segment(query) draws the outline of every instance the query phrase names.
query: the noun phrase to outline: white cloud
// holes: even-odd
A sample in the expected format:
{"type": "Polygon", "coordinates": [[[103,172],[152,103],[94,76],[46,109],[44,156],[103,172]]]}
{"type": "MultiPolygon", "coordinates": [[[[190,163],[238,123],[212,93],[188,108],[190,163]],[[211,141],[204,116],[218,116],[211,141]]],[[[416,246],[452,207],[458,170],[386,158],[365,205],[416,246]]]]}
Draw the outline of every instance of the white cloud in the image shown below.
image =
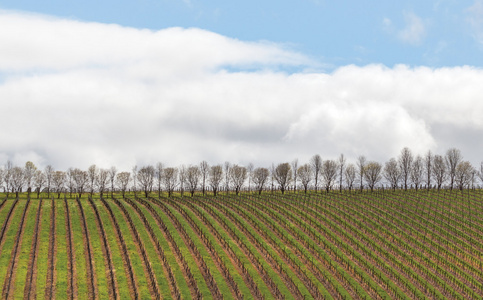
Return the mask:
{"type": "Polygon", "coordinates": [[[158,31],[141,30],[112,25],[63,20],[3,11],[0,15],[0,27],[11,30],[0,30],[0,72],[5,75],[0,87],[2,117],[0,121],[0,159],[12,159],[20,165],[29,159],[40,165],[50,163],[60,170],[72,166],[85,168],[92,163],[105,167],[115,165],[128,171],[134,164],[162,162],[169,165],[196,163],[204,159],[212,163],[227,161],[263,165],[299,158],[302,162],[317,152],[325,158],[335,157],[342,152],[351,158],[364,153],[369,159],[384,160],[396,154],[406,145],[419,152],[429,149],[442,152],[449,146],[460,148],[464,154],[476,161],[481,158],[477,148],[461,139],[483,132],[482,70],[468,67],[434,69],[399,66],[388,68],[378,65],[340,67],[332,73],[302,73],[287,74],[276,70],[285,65],[309,67],[313,64],[308,58],[276,44],[240,41],[199,29],[170,28],[158,31]],[[241,69],[254,71],[233,71],[233,67],[241,69]]]}
{"type": "Polygon", "coordinates": [[[402,42],[407,43],[413,45],[417,45],[421,43],[424,38],[426,34],[426,27],[422,19],[418,16],[412,12],[404,12],[405,27],[398,32],[398,37],[402,42]]]}
{"type": "Polygon", "coordinates": [[[154,64],[160,67],[160,71],[170,74],[174,71],[189,69],[197,71],[207,68],[216,68],[226,65],[262,64],[266,65],[283,63],[295,65],[309,61],[302,55],[282,49],[280,45],[265,43],[252,43],[235,40],[207,31],[194,28],[189,29],[173,28],[157,31],[133,29],[112,24],[89,23],[31,15],[18,14],[0,10],[0,38],[2,45],[0,60],[0,70],[8,70],[17,71],[37,69],[60,70],[83,67],[97,67],[154,64]]]}

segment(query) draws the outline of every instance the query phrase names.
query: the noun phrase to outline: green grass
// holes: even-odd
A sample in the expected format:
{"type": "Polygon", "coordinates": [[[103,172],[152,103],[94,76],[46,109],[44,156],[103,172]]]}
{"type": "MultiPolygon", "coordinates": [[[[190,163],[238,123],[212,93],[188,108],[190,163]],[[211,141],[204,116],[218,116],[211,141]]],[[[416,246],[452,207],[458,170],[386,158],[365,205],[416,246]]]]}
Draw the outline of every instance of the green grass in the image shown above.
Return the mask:
{"type": "MultiPolygon", "coordinates": [[[[257,280],[258,274],[254,267],[252,266],[251,262],[240,249],[236,243],[232,240],[228,233],[224,230],[222,226],[215,221],[210,215],[199,207],[194,209],[198,209],[221,236],[225,240],[230,244],[230,247],[235,254],[241,261],[247,270],[250,276],[253,278],[262,294],[265,298],[269,298],[271,295],[270,291],[263,281],[264,280],[257,280]]],[[[240,289],[244,296],[250,298],[250,292],[245,284],[240,289]]]]}
{"type": "MultiPolygon", "coordinates": [[[[255,264],[261,265],[280,292],[288,298],[294,298],[274,265],[265,256],[265,250],[284,269],[303,295],[312,296],[299,276],[302,271],[321,293],[334,298],[339,296],[317,274],[327,277],[340,295],[351,297],[353,292],[370,298],[375,293],[387,298],[393,298],[395,294],[403,298],[473,298],[480,299],[483,295],[483,286],[480,282],[483,220],[483,192],[479,190],[462,192],[456,191],[396,191],[352,193],[341,192],[281,195],[277,193],[264,195],[236,196],[231,194],[225,197],[198,196],[183,198],[161,199],[161,208],[152,202],[148,202],[174,239],[189,267],[201,294],[207,299],[213,298],[194,258],[172,221],[162,208],[170,211],[186,232],[188,237],[202,256],[220,291],[227,298],[232,298],[232,291],[203,241],[198,235],[198,228],[208,240],[229,271],[246,300],[253,298],[237,265],[231,262],[229,251],[233,251],[266,298],[273,298],[269,288],[261,277],[255,264]],[[230,237],[234,233],[248,249],[249,255],[230,237]],[[225,249],[218,241],[218,234],[227,241],[231,250],[225,249]],[[295,264],[294,271],[282,256],[285,252],[295,264]],[[397,280],[391,282],[385,270],[396,273],[397,280]],[[348,281],[353,288],[346,290],[342,284],[348,281]],[[258,243],[251,241],[250,234],[258,243]],[[195,227],[187,220],[193,220],[195,227]],[[214,227],[213,232],[208,223],[214,227]]],[[[27,214],[11,291],[12,298],[23,298],[35,229],[36,217],[39,203],[34,194],[27,214]]],[[[110,297],[105,257],[94,211],[85,194],[81,199],[90,240],[99,300],[110,297]]],[[[55,295],[57,299],[67,299],[68,279],[68,262],[64,200],[55,198],[56,220],[55,295]]],[[[131,299],[129,284],[114,225],[105,207],[95,194],[94,203],[98,209],[112,257],[117,290],[120,299],[131,299]]],[[[120,228],[128,250],[141,299],[151,299],[148,276],[137,245],[122,211],[111,199],[106,199],[120,228]]],[[[88,299],[88,288],[84,240],[79,208],[74,199],[69,199],[75,257],[77,295],[78,299],[88,299]]],[[[127,202],[119,200],[131,218],[144,246],[163,298],[172,298],[164,269],[150,235],[138,213],[127,202]]],[[[51,208],[51,200],[45,199],[42,205],[36,273],[36,294],[38,299],[44,299],[47,275],[51,208]]],[[[183,271],[161,228],[151,213],[141,202],[134,202],[150,224],[170,266],[183,299],[191,299],[191,293],[183,271]]],[[[26,194],[21,194],[0,249],[0,284],[4,285],[23,211],[26,204],[26,194]]],[[[15,200],[12,193],[0,211],[0,228],[5,224],[7,215],[15,200]]]]}
{"type": "Polygon", "coordinates": [[[31,262],[30,259],[30,254],[32,247],[32,243],[34,235],[36,222],[36,216],[39,206],[39,201],[30,201],[29,207],[27,213],[25,221],[25,225],[22,237],[22,241],[19,250],[19,258],[17,262],[17,268],[13,279],[14,285],[14,289],[13,291],[15,299],[23,298],[24,294],[24,290],[26,283],[27,275],[29,266],[31,262]]]}
{"type": "MultiPolygon", "coordinates": [[[[0,210],[0,231],[4,223],[8,213],[10,209],[13,204],[14,201],[12,200],[7,200],[3,206],[0,210]]],[[[1,198],[0,203],[3,202],[3,198],[1,198]]]]}
{"type": "Polygon", "coordinates": [[[274,249],[279,249],[280,252],[285,251],[292,260],[295,261],[295,265],[299,266],[303,266],[303,265],[294,253],[273,233],[270,230],[262,221],[253,214],[246,209],[247,219],[248,221],[249,217],[255,223],[256,227],[250,225],[252,229],[250,231],[256,232],[257,228],[262,232],[266,233],[270,238],[263,238],[257,234],[257,238],[262,244],[271,243],[273,246],[264,247],[271,256],[280,266],[284,266],[287,274],[298,288],[302,295],[311,295],[307,289],[300,279],[296,275],[292,269],[288,267],[282,258],[278,254],[274,249]]]}
{"type": "Polygon", "coordinates": [[[122,213],[115,203],[111,202],[109,204],[113,212],[118,223],[125,241],[131,263],[138,287],[138,291],[140,299],[150,299],[151,297],[148,286],[148,282],[141,259],[132,235],[130,231],[129,226],[125,220],[122,213]]]}
{"type": "MultiPolygon", "coordinates": [[[[21,217],[27,201],[21,200],[20,199],[12,214],[11,218],[11,222],[9,227],[5,233],[3,246],[1,250],[0,261],[0,266],[2,266],[0,269],[0,283],[2,286],[2,291],[3,291],[5,279],[7,274],[8,268],[11,258],[12,250],[15,244],[16,240],[16,236],[21,221],[21,217]]],[[[12,202],[15,200],[11,200],[12,202]]]]}
{"type": "MultiPolygon", "coordinates": [[[[219,211],[216,207],[212,206],[212,209],[219,215],[221,219],[225,221],[228,225],[235,233],[239,237],[242,242],[254,256],[257,261],[261,264],[266,271],[268,275],[277,286],[280,292],[288,299],[293,298],[290,292],[283,281],[278,274],[274,271],[270,265],[259,251],[260,251],[238,227],[232,223],[224,213],[219,211]]],[[[239,220],[243,227],[250,228],[246,221],[235,215],[235,219],[239,220]]],[[[262,281],[262,279],[259,280],[262,281]]]]}
{"type": "Polygon", "coordinates": [[[172,223],[169,218],[160,208],[155,205],[151,204],[151,205],[155,210],[168,229],[175,242],[178,246],[190,269],[195,279],[200,292],[204,298],[211,298],[211,294],[197,265],[188,248],[180,235],[177,230],[172,223]]]}
{"type": "Polygon", "coordinates": [[[121,251],[116,238],[116,231],[107,211],[101,201],[97,199],[93,201],[97,208],[104,227],[112,258],[113,267],[115,270],[115,275],[120,299],[131,299],[130,295],[128,281],[129,280],[126,274],[124,267],[121,251]]]}
{"type": "Polygon", "coordinates": [[[128,212],[142,241],[145,247],[146,252],[149,257],[152,258],[151,265],[152,269],[155,274],[160,291],[163,298],[170,298],[171,296],[169,285],[168,281],[164,274],[162,265],[161,261],[157,261],[158,257],[157,252],[153,244],[148,232],[145,228],[144,224],[132,207],[126,202],[122,201],[124,206],[128,212]]]}
{"type": "Polygon", "coordinates": [[[162,248],[169,265],[170,265],[181,294],[182,299],[191,299],[191,296],[189,288],[181,268],[176,259],[175,255],[171,249],[168,242],[165,238],[162,232],[159,228],[154,218],[148,210],[142,205],[138,204],[138,206],[141,210],[150,224],[152,229],[162,248]]]}
{"type": "Polygon", "coordinates": [[[87,227],[89,234],[91,245],[92,256],[94,261],[94,268],[96,273],[98,297],[101,299],[107,299],[109,296],[109,285],[107,279],[105,258],[102,249],[102,242],[100,233],[96,225],[96,217],[94,212],[89,202],[86,199],[80,200],[82,205],[86,220],[87,227]]]}
{"type": "Polygon", "coordinates": [[[232,296],[231,290],[226,282],[224,277],[218,269],[206,247],[193,230],[189,224],[179,212],[172,207],[168,205],[168,207],[181,224],[188,235],[193,242],[203,258],[220,291],[223,296],[228,298],[232,296]]]}
{"type": "MultiPolygon", "coordinates": [[[[49,239],[50,233],[50,225],[52,205],[51,200],[45,199],[42,204],[42,208],[40,225],[39,240],[38,250],[37,265],[37,273],[36,292],[37,298],[41,299],[45,294],[46,283],[47,279],[48,263],[49,239]]],[[[35,202],[39,200],[33,201],[35,202]]]]}
{"type": "Polygon", "coordinates": [[[207,237],[213,247],[218,255],[221,259],[229,271],[229,272],[241,293],[247,298],[250,298],[251,294],[249,289],[246,285],[242,277],[236,268],[231,261],[228,255],[220,245],[217,240],[210,231],[208,227],[204,223],[200,221],[197,215],[186,206],[182,205],[181,207],[189,216],[203,233],[204,236],[207,237]]]}
{"type": "Polygon", "coordinates": [[[75,255],[76,277],[77,281],[77,295],[79,299],[88,299],[88,289],[87,268],[85,255],[85,251],[84,240],[82,230],[82,224],[80,219],[80,215],[79,208],[77,204],[74,200],[68,200],[69,209],[70,213],[71,223],[73,242],[73,246],[75,255]]]}
{"type": "Polygon", "coordinates": [[[68,279],[68,263],[66,227],[65,210],[64,202],[60,200],[55,200],[56,212],[56,244],[57,252],[55,262],[56,277],[55,288],[55,294],[57,299],[67,299],[68,279]]]}

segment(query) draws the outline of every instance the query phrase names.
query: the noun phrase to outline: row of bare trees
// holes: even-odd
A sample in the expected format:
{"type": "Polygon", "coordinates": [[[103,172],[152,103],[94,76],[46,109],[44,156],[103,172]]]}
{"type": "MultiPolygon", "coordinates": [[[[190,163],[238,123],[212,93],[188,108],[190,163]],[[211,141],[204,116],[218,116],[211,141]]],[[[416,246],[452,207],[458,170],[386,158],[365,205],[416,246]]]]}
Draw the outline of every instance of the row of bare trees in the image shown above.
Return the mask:
{"type": "Polygon", "coordinates": [[[221,191],[234,191],[237,195],[243,190],[262,192],[268,189],[273,191],[277,189],[284,193],[288,190],[303,189],[305,193],[309,190],[323,189],[328,192],[336,188],[352,190],[356,188],[372,190],[377,187],[388,186],[393,189],[424,188],[433,188],[440,189],[444,187],[462,189],[474,186],[479,179],[483,183],[483,161],[478,171],[470,162],[464,161],[459,149],[451,148],[443,155],[433,154],[430,150],[423,156],[413,154],[409,148],[403,148],[398,157],[392,158],[383,165],[375,161],[369,161],[363,156],[359,156],[355,163],[347,163],[343,154],[336,160],[324,160],[318,155],[314,155],[309,162],[299,166],[298,160],[265,167],[244,166],[227,163],[210,166],[205,160],[198,165],[174,167],[166,167],[161,163],[133,168],[131,172],[118,172],[116,167],[105,169],[92,165],[86,170],[71,167],[66,171],[55,170],[50,164],[40,171],[30,160],[24,167],[15,166],[10,160],[0,170],[0,182],[5,193],[15,193],[36,191],[38,198],[41,192],[46,192],[49,198],[51,193],[56,193],[59,198],[61,193],[77,194],[80,198],[84,193],[98,193],[102,196],[107,193],[121,192],[123,196],[127,191],[142,192],[147,197],[149,193],[156,192],[160,195],[166,191],[170,197],[175,191],[193,194],[198,191],[204,194],[209,191],[215,195],[221,191]]]}

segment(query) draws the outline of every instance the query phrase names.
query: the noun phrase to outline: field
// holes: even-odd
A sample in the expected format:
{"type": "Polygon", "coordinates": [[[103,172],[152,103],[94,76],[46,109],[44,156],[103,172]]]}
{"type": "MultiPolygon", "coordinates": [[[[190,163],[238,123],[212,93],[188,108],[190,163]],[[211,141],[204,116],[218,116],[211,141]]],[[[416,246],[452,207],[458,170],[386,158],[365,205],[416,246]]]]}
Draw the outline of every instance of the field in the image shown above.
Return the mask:
{"type": "Polygon", "coordinates": [[[341,192],[298,194],[252,194],[184,197],[138,198],[100,198],[96,194],[92,199],[85,195],[81,198],[28,199],[23,193],[19,199],[0,199],[0,282],[2,286],[2,299],[34,298],[81,299],[310,299],[483,299],[483,190],[447,191],[387,191],[341,192]]]}

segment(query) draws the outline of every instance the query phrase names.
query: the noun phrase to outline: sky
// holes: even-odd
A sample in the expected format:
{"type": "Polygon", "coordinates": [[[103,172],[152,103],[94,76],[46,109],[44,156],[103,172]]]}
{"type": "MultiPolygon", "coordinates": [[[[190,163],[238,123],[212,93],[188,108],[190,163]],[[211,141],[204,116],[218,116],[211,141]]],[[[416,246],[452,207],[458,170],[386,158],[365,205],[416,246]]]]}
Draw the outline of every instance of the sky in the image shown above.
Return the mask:
{"type": "Polygon", "coordinates": [[[417,155],[430,150],[441,155],[450,147],[461,149],[464,158],[476,165],[482,161],[483,131],[483,0],[459,1],[448,0],[406,1],[330,1],[326,0],[266,1],[131,0],[117,1],[22,1],[0,0],[0,139],[0,165],[11,159],[18,166],[30,160],[40,167],[50,164],[59,169],[74,167],[86,168],[92,164],[129,170],[135,165],[162,163],[169,166],[198,163],[203,160],[213,164],[227,162],[266,166],[296,159],[305,164],[316,153],[324,159],[335,159],[343,152],[351,163],[360,155],[382,162],[398,155],[402,147],[409,147],[417,155]]]}

